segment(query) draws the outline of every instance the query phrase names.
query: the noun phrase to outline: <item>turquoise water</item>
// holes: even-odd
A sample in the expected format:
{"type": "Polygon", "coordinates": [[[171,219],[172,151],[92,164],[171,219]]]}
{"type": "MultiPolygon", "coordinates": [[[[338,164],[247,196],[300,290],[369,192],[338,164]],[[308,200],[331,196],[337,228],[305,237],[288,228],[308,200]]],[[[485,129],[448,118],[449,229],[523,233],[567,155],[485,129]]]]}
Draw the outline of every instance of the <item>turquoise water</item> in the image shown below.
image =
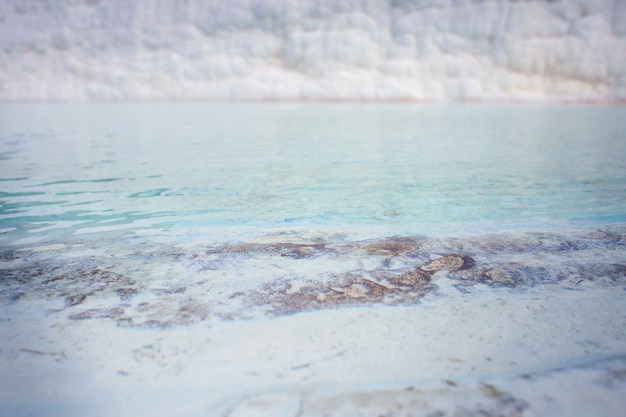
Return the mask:
{"type": "Polygon", "coordinates": [[[149,226],[163,228],[234,225],[280,227],[286,224],[311,226],[379,225],[417,230],[451,224],[463,227],[485,223],[539,223],[547,221],[620,221],[626,218],[626,106],[335,104],[7,104],[0,107],[0,225],[9,241],[41,228],[65,234],[149,226]]]}
{"type": "MultiPolygon", "coordinates": [[[[307,415],[340,414],[346,391],[355,393],[344,415],[358,415],[365,399],[377,409],[365,415],[386,415],[402,409],[414,415],[517,415],[529,408],[531,415],[615,415],[626,406],[626,148],[626,106],[342,104],[137,104],[0,104],[0,334],[0,380],[12,381],[0,394],[0,407],[12,415],[133,415],[246,415],[246,407],[296,405],[307,415]]],[[[253,414],[296,415],[270,411],[253,414]]]]}

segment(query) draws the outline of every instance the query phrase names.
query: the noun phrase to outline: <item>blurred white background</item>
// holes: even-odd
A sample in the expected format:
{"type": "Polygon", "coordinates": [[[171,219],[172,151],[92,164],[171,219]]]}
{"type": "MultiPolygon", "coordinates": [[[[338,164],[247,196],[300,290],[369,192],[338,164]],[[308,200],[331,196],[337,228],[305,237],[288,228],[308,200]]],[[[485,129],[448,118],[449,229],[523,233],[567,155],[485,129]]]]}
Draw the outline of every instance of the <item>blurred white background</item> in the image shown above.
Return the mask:
{"type": "Polygon", "coordinates": [[[3,0],[0,4],[0,100],[397,100],[612,101],[626,98],[626,0],[166,0],[3,0]]]}

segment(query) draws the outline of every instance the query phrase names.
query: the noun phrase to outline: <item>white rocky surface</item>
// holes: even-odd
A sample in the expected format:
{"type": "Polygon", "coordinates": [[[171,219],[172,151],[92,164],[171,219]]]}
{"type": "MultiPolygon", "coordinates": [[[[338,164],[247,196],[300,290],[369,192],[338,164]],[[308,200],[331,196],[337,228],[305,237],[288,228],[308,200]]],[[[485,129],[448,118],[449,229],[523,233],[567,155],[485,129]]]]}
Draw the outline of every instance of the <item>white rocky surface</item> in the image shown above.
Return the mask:
{"type": "Polygon", "coordinates": [[[53,0],[3,0],[0,4],[0,100],[144,100],[229,99],[470,100],[624,100],[626,94],[626,0],[341,0],[53,0]]]}

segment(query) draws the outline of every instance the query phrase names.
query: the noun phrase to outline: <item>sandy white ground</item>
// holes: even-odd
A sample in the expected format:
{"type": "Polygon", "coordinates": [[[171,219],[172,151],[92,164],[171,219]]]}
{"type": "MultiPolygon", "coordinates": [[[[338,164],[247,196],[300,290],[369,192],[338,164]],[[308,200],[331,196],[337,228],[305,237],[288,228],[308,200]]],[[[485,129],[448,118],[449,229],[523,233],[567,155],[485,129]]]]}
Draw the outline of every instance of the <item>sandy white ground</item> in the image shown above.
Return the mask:
{"type": "Polygon", "coordinates": [[[575,291],[552,286],[518,289],[478,287],[468,295],[453,288],[443,272],[436,279],[439,289],[416,305],[405,307],[372,306],[315,311],[279,317],[229,320],[211,319],[197,324],[169,329],[123,328],[108,320],[69,321],[64,315],[49,311],[54,302],[32,299],[1,307],[2,335],[0,350],[0,400],[4,415],[79,416],[143,415],[164,416],[312,416],[333,415],[456,416],[475,415],[574,416],[616,416],[626,404],[626,295],[622,289],[600,289],[590,284],[575,291]]]}

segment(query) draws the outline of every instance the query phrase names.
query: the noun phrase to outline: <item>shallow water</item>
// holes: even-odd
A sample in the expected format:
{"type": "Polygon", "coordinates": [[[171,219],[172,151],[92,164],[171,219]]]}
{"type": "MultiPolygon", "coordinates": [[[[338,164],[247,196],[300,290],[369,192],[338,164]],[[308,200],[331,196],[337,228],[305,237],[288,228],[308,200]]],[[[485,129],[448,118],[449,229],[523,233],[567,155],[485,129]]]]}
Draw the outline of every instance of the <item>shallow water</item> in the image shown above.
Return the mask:
{"type": "Polygon", "coordinates": [[[258,104],[13,104],[0,106],[0,309],[4,338],[0,352],[2,379],[16,382],[0,391],[0,404],[13,415],[139,414],[218,415],[424,415],[554,415],[612,415],[624,406],[626,383],[626,106],[327,104],[258,104]],[[118,405],[107,404],[108,393],[124,400],[118,405]],[[555,392],[552,401],[539,394],[547,389],[555,392]],[[572,376],[569,388],[563,388],[564,375],[572,376]],[[148,406],[145,398],[157,396],[160,400],[148,406]],[[34,389],[40,401],[28,399],[34,389]]]}
{"type": "Polygon", "coordinates": [[[499,105],[308,104],[184,105],[155,104],[25,105],[4,105],[0,112],[1,196],[0,218],[4,229],[15,228],[6,238],[116,230],[127,230],[137,227],[173,228],[236,225],[276,227],[287,225],[323,226],[380,225],[419,232],[450,224],[463,229],[481,223],[539,223],[553,221],[624,221],[626,201],[626,110],[622,107],[499,105]]]}

